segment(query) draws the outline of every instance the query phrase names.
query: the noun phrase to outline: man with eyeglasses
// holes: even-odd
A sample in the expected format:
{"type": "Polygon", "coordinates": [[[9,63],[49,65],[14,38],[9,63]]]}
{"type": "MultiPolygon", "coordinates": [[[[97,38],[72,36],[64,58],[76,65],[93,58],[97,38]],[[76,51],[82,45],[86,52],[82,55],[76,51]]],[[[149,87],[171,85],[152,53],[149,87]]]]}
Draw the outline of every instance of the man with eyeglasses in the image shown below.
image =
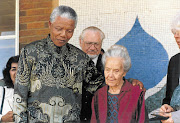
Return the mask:
{"type": "MultiPolygon", "coordinates": [[[[81,49],[89,56],[94,63],[94,64],[99,72],[104,73],[103,66],[101,60],[102,56],[101,52],[102,48],[102,44],[104,37],[105,39],[105,34],[98,28],[94,26],[91,26],[84,29],[79,37],[79,41],[81,49]]],[[[83,90],[82,102],[81,117],[81,121],[89,121],[91,117],[91,107],[92,95],[84,89],[83,90]]],[[[134,85],[139,85],[141,90],[142,88],[145,92],[145,89],[143,85],[143,83],[138,80],[134,79],[130,78],[132,79],[127,80],[129,81],[134,85]]]]}
{"type": "Polygon", "coordinates": [[[102,42],[105,37],[104,33],[98,28],[93,26],[92,26],[85,28],[82,32],[79,38],[79,42],[82,49],[87,55],[91,58],[99,72],[102,72],[103,74],[103,67],[101,62],[102,54],[101,56],[100,52],[101,54],[102,42]]]}

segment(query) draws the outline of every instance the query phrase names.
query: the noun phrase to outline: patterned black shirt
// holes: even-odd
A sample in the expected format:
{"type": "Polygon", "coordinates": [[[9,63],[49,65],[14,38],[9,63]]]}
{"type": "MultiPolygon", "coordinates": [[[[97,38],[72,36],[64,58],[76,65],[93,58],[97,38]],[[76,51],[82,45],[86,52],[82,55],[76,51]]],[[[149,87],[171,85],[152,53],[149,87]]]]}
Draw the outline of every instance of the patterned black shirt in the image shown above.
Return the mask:
{"type": "Polygon", "coordinates": [[[82,90],[82,86],[87,85],[84,87],[88,92],[94,93],[101,84],[104,77],[98,73],[93,63],[90,59],[84,52],[72,45],[68,43],[61,47],[55,46],[53,42],[50,38],[50,36],[46,37],[48,38],[37,41],[25,46],[21,51],[16,79],[16,83],[14,89],[14,108],[13,112],[15,113],[15,122],[27,122],[31,123],[40,122],[48,122],[52,123],[72,121],[75,122],[81,121],[79,117],[81,109],[82,90]]]}

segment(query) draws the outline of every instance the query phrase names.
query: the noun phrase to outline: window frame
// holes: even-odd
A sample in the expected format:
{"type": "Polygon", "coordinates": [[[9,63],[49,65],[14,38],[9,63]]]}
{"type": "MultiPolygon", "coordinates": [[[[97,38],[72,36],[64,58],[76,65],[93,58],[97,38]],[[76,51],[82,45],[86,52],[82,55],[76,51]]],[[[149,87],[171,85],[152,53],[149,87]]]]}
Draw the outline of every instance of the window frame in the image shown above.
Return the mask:
{"type": "Polygon", "coordinates": [[[19,53],[19,0],[14,0],[16,1],[15,4],[16,7],[15,12],[15,35],[0,36],[0,40],[5,39],[15,39],[15,55],[18,55],[19,53]]]}

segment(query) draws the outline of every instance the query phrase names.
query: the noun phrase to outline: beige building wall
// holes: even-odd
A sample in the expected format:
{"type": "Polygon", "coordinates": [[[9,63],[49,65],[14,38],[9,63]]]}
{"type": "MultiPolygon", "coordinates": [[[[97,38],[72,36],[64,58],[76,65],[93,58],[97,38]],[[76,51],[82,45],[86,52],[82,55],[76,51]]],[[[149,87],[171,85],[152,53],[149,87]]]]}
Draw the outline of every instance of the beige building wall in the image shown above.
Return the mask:
{"type": "Polygon", "coordinates": [[[96,0],[59,0],[60,5],[66,5],[70,6],[75,9],[78,15],[78,24],[73,37],[70,41],[70,43],[74,44],[79,47],[78,37],[83,29],[89,26],[96,26],[103,30],[106,36],[102,47],[106,50],[112,45],[128,33],[131,29],[134,23],[137,15],[141,24],[141,25],[146,32],[157,39],[157,40],[161,42],[169,54],[171,56],[178,52],[178,48],[176,44],[170,29],[170,25],[171,21],[174,16],[180,9],[180,1],[178,0],[133,0],[96,0]]]}

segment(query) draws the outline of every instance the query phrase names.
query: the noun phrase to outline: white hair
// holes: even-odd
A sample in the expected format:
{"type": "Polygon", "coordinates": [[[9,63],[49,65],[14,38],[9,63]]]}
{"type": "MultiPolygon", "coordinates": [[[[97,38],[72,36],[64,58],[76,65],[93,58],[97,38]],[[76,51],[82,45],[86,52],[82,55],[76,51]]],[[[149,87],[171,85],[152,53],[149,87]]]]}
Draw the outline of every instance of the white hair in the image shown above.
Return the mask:
{"type": "Polygon", "coordinates": [[[83,40],[84,39],[84,35],[86,31],[90,31],[99,32],[101,36],[101,40],[102,42],[105,37],[105,34],[102,32],[103,31],[98,28],[94,26],[90,26],[90,27],[85,28],[82,32],[79,37],[80,40],[83,40]]]}
{"type": "Polygon", "coordinates": [[[124,46],[118,45],[114,45],[110,47],[103,55],[102,60],[103,66],[105,66],[107,56],[108,57],[113,57],[122,58],[123,60],[124,71],[127,72],[128,72],[131,67],[131,60],[129,54],[127,50],[124,46]]]}
{"type": "Polygon", "coordinates": [[[171,25],[171,30],[174,34],[175,32],[176,31],[180,31],[180,11],[179,11],[174,18],[171,25]]]}
{"type": "Polygon", "coordinates": [[[63,5],[56,7],[53,11],[50,16],[50,21],[52,24],[55,20],[57,16],[58,18],[58,16],[66,18],[71,19],[75,21],[75,28],[77,24],[77,15],[75,11],[70,7],[66,6],[61,6],[63,5]]]}

